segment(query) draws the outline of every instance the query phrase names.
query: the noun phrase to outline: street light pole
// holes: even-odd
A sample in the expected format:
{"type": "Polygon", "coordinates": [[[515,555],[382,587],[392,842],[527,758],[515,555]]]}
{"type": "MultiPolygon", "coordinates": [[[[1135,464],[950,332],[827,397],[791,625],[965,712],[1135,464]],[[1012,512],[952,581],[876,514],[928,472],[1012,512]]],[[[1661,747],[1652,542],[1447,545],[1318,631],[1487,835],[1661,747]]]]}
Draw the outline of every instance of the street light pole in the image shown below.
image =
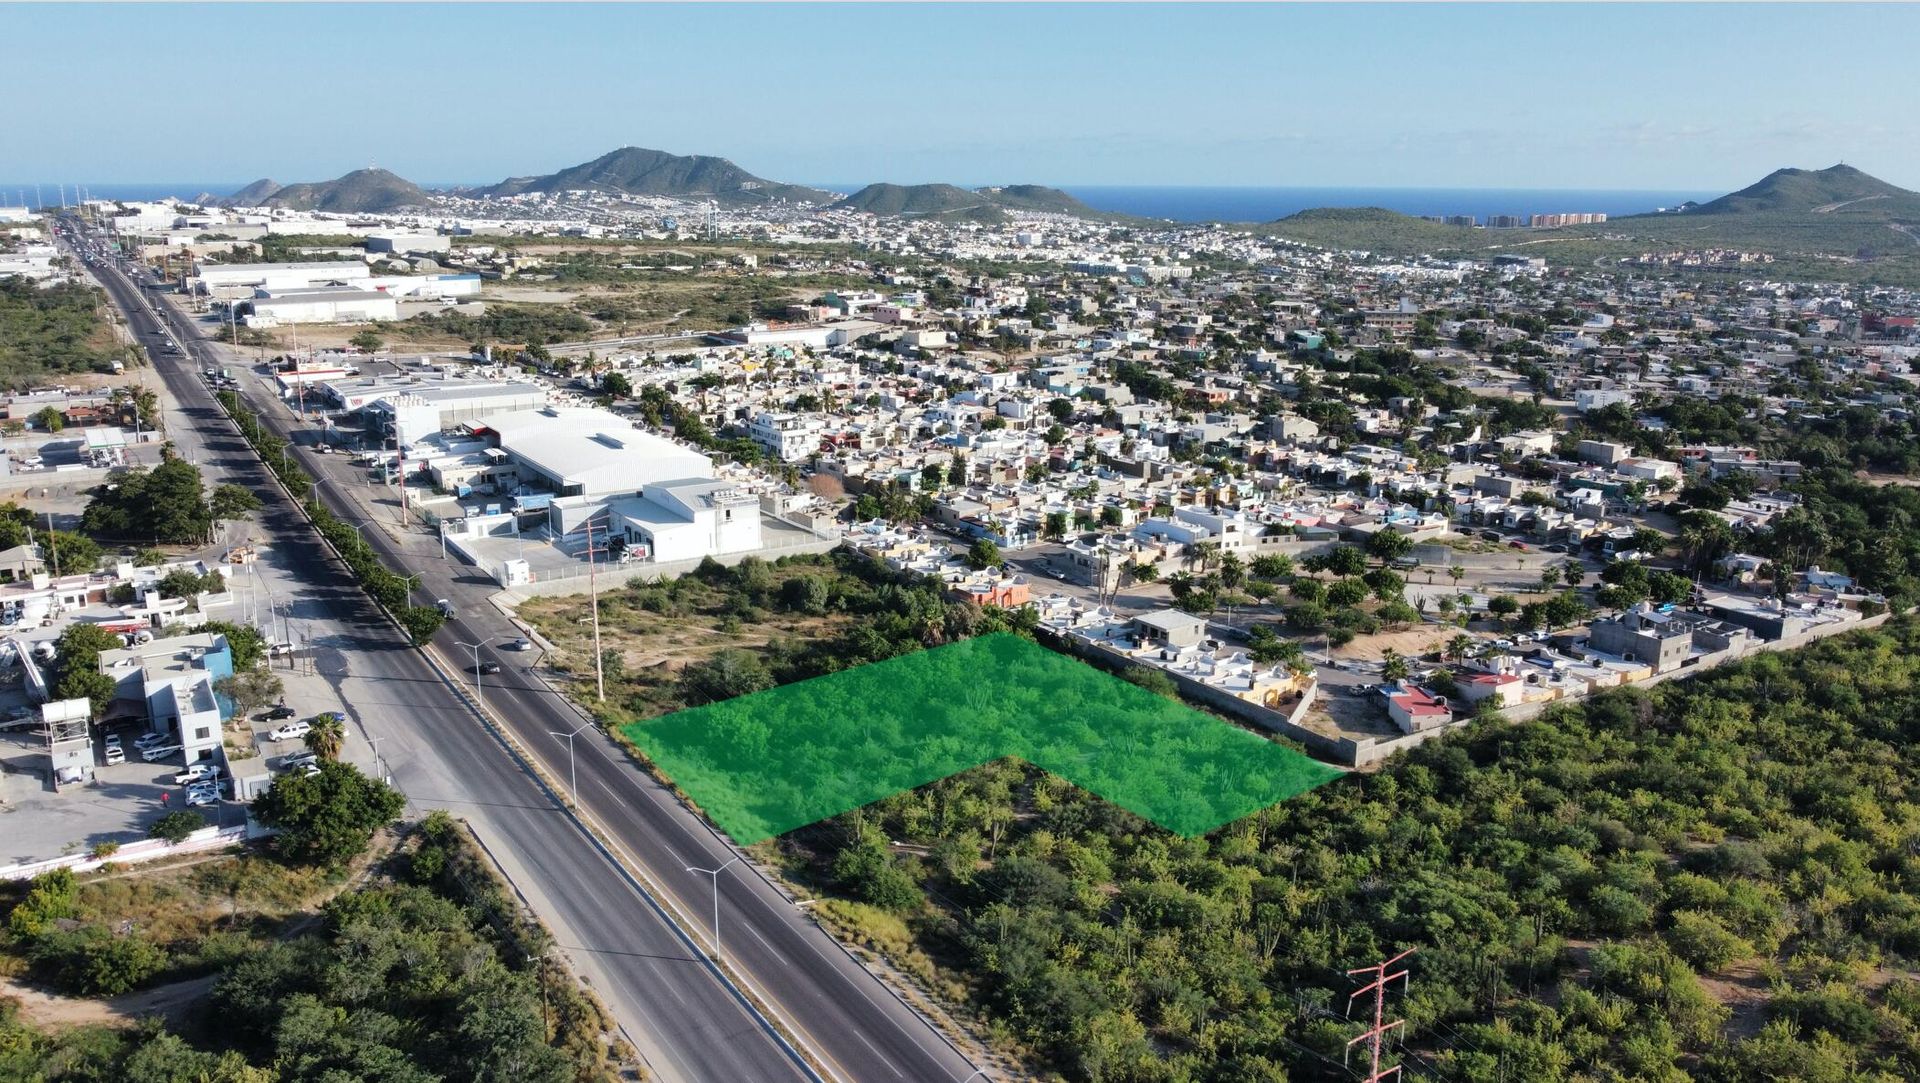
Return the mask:
{"type": "Polygon", "coordinates": [[[482,712],[485,710],[482,686],[482,677],[480,657],[479,652],[482,646],[500,637],[498,634],[484,638],[477,643],[457,642],[457,645],[467,647],[473,650],[475,687],[476,699],[482,712]]]}
{"type": "Polygon", "coordinates": [[[593,725],[591,720],[571,732],[563,733],[556,731],[548,731],[549,735],[559,738],[564,738],[567,742],[569,753],[569,764],[570,790],[574,804],[578,806],[577,791],[577,774],[573,740],[576,735],[593,725]]]}
{"type": "Polygon", "coordinates": [[[689,866],[685,871],[709,875],[713,881],[713,945],[714,957],[717,962],[721,955],[721,942],[718,909],[718,876],[733,864],[741,860],[742,856],[737,856],[715,869],[705,869],[689,866]]]}

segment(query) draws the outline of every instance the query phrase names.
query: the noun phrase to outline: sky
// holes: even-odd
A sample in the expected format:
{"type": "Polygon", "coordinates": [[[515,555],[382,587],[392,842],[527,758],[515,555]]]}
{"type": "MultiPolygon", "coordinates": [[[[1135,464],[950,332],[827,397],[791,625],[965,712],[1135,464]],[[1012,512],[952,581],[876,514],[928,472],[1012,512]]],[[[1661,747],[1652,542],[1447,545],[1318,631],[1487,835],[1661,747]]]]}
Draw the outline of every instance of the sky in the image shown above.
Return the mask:
{"type": "Polygon", "coordinates": [[[1920,189],[1920,115],[1909,46],[1920,34],[1920,5],[976,5],[45,5],[0,4],[0,41],[46,41],[48,48],[10,48],[0,73],[7,108],[0,181],[70,183],[309,181],[375,163],[421,183],[480,182],[553,171],[625,145],[725,156],[764,178],[803,183],[901,182],[1734,190],[1782,166],[1821,168],[1843,160],[1893,183],[1920,189]]]}

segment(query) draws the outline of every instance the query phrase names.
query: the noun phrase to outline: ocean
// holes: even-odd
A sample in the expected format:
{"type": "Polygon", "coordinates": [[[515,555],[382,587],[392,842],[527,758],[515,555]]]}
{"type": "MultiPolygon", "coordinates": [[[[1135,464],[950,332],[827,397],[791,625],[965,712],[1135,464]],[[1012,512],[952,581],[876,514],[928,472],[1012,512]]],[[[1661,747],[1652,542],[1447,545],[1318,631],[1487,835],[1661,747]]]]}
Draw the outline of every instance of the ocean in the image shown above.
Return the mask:
{"type": "MultiPolygon", "coordinates": [[[[1724,193],[1668,190],[1302,187],[1107,186],[1063,184],[1061,188],[1099,211],[1186,222],[1264,222],[1313,208],[1378,206],[1410,215],[1472,215],[1482,223],[1490,215],[1524,215],[1567,212],[1597,212],[1615,216],[1649,212],[1690,200],[1705,202],[1724,193]]],[[[218,181],[214,182],[162,182],[86,185],[92,197],[132,200],[188,199],[201,192],[228,193],[250,182],[218,181]]],[[[0,182],[0,203],[35,202],[35,188],[32,183],[0,182]]],[[[58,205],[59,193],[54,184],[41,183],[38,196],[49,205],[58,205]]],[[[836,184],[821,187],[853,193],[862,185],[836,184]]],[[[68,200],[76,198],[72,185],[68,185],[68,200]]]]}
{"type": "Polygon", "coordinates": [[[1691,200],[1705,202],[1724,193],[1692,191],[1434,188],[1276,187],[1158,187],[1066,185],[1061,188],[1097,210],[1184,222],[1262,222],[1321,207],[1380,207],[1410,215],[1471,215],[1483,223],[1489,215],[1527,215],[1543,213],[1605,213],[1610,217],[1649,212],[1691,200]]]}

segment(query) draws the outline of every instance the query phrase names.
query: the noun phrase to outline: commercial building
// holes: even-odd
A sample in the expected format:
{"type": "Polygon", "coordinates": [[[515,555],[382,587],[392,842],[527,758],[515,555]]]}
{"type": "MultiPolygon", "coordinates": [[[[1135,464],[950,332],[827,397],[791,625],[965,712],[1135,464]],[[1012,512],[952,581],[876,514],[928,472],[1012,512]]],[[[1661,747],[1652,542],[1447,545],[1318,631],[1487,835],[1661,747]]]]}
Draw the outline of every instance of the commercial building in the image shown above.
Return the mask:
{"type": "Polygon", "coordinates": [[[603,409],[549,407],[493,415],[470,427],[479,435],[491,435],[517,467],[522,480],[562,496],[604,497],[634,492],[648,485],[688,479],[710,479],[715,475],[710,458],[661,437],[637,431],[628,420],[603,409]]]}
{"type": "Polygon", "coordinates": [[[683,561],[759,550],[763,541],[758,497],[725,481],[693,479],[644,485],[636,496],[608,503],[609,532],[639,559],[657,562],[683,561]]]}
{"type": "Polygon", "coordinates": [[[501,414],[542,408],[547,403],[547,391],[539,385],[520,381],[479,381],[425,378],[406,376],[334,381],[320,389],[327,399],[341,409],[358,411],[363,431],[375,447],[397,439],[398,445],[411,445],[434,433],[455,428],[501,414]]]}
{"type": "Polygon", "coordinates": [[[383,292],[344,285],[261,293],[251,300],[238,302],[235,307],[236,316],[249,327],[269,327],[291,324],[357,322],[398,319],[398,304],[395,298],[383,292]]]}
{"type": "Polygon", "coordinates": [[[186,764],[212,759],[222,743],[222,723],[233,705],[214,690],[218,681],[233,675],[232,653],[223,635],[199,633],[153,641],[118,650],[102,651],[100,658],[101,670],[116,681],[115,705],[109,713],[144,717],[151,731],[162,734],[183,747],[186,764]]]}
{"type": "Polygon", "coordinates": [[[372,276],[367,264],[359,261],[326,261],[318,262],[244,264],[199,264],[183,284],[188,292],[218,296],[251,297],[256,290],[279,291],[307,289],[323,285],[363,283],[372,276]]]}

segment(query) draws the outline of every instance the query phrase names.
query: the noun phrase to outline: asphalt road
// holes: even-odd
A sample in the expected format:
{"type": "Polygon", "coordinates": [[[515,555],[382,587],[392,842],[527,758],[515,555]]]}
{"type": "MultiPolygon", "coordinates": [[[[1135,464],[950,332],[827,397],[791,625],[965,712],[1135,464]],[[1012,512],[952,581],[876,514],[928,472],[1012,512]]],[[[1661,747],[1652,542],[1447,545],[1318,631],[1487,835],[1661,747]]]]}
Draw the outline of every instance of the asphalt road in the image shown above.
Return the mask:
{"type": "MultiPolygon", "coordinates": [[[[718,869],[742,856],[739,850],[634,763],[612,739],[586,723],[576,708],[542,682],[519,652],[493,652],[492,647],[521,633],[489,600],[498,588],[478,569],[441,559],[439,543],[421,534],[398,541],[382,528],[363,532],[393,569],[420,574],[422,595],[451,601],[459,613],[436,638],[436,647],[454,671],[468,671],[473,655],[458,643],[483,644],[483,658],[502,662],[504,673],[485,679],[484,698],[500,724],[557,779],[577,778],[579,808],[684,923],[710,936],[716,879],[688,868],[718,869]],[[571,749],[560,735],[578,730],[571,749]]],[[[835,1077],[860,1082],[960,1083],[983,1074],[930,1023],[853,957],[748,861],[741,860],[719,875],[718,919],[723,962],[835,1077]]],[[[321,490],[335,512],[364,521],[375,509],[356,505],[364,480],[340,457],[304,453],[303,466],[314,476],[332,479],[321,490]]],[[[165,302],[154,300],[185,348],[219,366],[234,364],[165,302]]],[[[201,361],[167,364],[160,365],[182,400],[217,410],[195,372],[201,361]]],[[[249,404],[270,425],[291,438],[300,425],[280,404],[242,381],[249,404]]],[[[623,908],[598,894],[591,930],[610,934],[623,908]]],[[[758,1068],[702,1074],[691,1078],[759,1081],[792,1077],[758,1068]]],[[[644,908],[627,904],[623,919],[630,924],[645,920],[644,908]]],[[[283,535],[309,532],[289,522],[283,535]]],[[[411,652],[402,651],[421,669],[433,672],[411,652]]],[[[444,688],[434,687],[437,697],[452,699],[444,688]]]]}
{"type": "MultiPolygon", "coordinates": [[[[193,431],[168,433],[217,478],[247,485],[268,501],[259,515],[260,530],[307,571],[309,591],[295,603],[330,632],[315,636],[318,646],[361,685],[348,700],[416,811],[447,806],[473,823],[483,841],[529,889],[530,901],[568,953],[586,956],[597,988],[658,1077],[696,1083],[749,1080],[800,1081],[810,1076],[702,956],[567,815],[549,790],[516,763],[419,652],[410,647],[330,554],[297,508],[283,496],[191,369],[194,358],[163,354],[157,368],[193,431]]],[[[131,285],[117,273],[96,271],[142,343],[153,341],[158,328],[131,285]]]]}

